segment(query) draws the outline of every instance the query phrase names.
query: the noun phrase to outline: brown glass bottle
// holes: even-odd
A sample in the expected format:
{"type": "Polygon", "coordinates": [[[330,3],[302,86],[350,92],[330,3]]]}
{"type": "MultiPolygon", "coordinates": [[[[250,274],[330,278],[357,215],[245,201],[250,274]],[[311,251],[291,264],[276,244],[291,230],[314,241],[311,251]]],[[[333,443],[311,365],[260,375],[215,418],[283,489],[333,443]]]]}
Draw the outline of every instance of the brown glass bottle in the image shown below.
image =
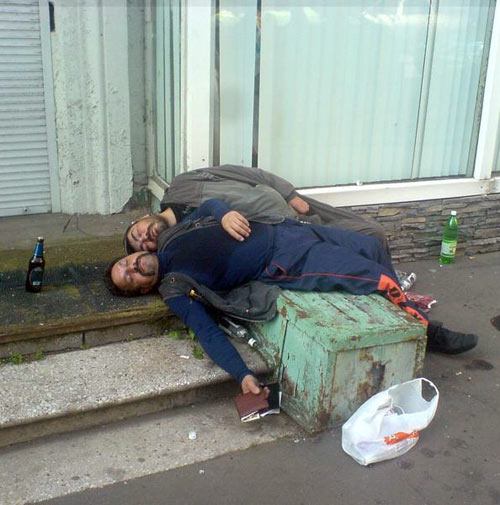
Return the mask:
{"type": "Polygon", "coordinates": [[[32,258],[30,259],[26,281],[26,290],[30,292],[40,292],[42,285],[44,269],[45,265],[45,261],[43,257],[43,249],[44,237],[38,237],[37,241],[32,258]]]}

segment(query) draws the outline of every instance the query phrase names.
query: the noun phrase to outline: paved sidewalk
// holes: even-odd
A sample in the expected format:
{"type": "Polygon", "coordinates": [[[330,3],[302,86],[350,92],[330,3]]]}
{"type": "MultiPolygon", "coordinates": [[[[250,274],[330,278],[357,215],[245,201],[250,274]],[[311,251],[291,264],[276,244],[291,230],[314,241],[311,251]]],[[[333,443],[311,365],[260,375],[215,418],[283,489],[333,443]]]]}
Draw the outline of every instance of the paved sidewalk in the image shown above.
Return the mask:
{"type": "Polygon", "coordinates": [[[131,221],[147,213],[145,209],[140,208],[127,212],[108,216],[96,215],[72,215],[59,213],[6,217],[0,217],[0,236],[4,239],[0,243],[0,251],[26,248],[33,249],[38,236],[43,236],[47,246],[60,242],[90,238],[94,239],[113,236],[121,237],[126,227],[131,221]]]}
{"type": "Polygon", "coordinates": [[[430,427],[423,432],[417,446],[401,457],[366,468],[359,465],[342,452],[340,428],[334,429],[313,438],[301,438],[276,442],[223,456],[212,460],[44,502],[51,505],[163,505],[175,503],[181,505],[236,505],[248,503],[302,505],[329,504],[426,505],[498,505],[500,501],[500,438],[496,427],[500,418],[500,331],[490,321],[500,315],[500,253],[459,258],[454,265],[440,267],[436,259],[398,265],[399,269],[415,271],[419,277],[414,291],[437,296],[438,302],[431,312],[432,318],[444,321],[449,328],[478,332],[481,344],[475,349],[460,356],[427,355],[424,375],[435,382],[440,390],[441,398],[436,416],[430,427]]]}

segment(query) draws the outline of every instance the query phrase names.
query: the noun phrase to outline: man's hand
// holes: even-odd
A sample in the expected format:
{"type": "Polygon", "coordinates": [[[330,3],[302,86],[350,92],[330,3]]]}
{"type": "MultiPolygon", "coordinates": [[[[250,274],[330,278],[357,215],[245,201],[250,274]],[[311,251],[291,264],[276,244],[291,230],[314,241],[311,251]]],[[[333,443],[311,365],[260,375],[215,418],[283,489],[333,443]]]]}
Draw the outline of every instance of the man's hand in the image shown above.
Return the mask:
{"type": "Polygon", "coordinates": [[[292,208],[300,214],[307,214],[309,211],[309,204],[304,200],[298,196],[293,197],[288,203],[292,208]]]}
{"type": "MultiPolygon", "coordinates": [[[[250,392],[257,395],[261,392],[260,384],[256,377],[252,375],[248,374],[243,379],[241,383],[242,393],[244,394],[250,392]]],[[[269,388],[264,388],[266,399],[269,394],[269,388]]]]}
{"type": "Polygon", "coordinates": [[[249,236],[251,231],[249,223],[247,219],[237,211],[230,211],[224,215],[221,221],[221,224],[223,228],[227,233],[238,241],[242,241],[249,236]]]}

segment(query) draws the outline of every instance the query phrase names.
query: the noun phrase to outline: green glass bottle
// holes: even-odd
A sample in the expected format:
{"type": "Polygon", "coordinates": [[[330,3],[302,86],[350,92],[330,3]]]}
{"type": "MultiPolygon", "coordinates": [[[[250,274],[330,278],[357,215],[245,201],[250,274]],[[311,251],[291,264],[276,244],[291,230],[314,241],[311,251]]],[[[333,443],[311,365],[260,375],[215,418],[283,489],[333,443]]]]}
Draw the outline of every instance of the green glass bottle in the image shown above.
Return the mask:
{"type": "Polygon", "coordinates": [[[440,257],[440,262],[443,264],[449,264],[454,262],[455,258],[456,251],[458,238],[458,224],[456,215],[456,211],[451,211],[451,215],[444,229],[442,237],[442,241],[440,257]]]}

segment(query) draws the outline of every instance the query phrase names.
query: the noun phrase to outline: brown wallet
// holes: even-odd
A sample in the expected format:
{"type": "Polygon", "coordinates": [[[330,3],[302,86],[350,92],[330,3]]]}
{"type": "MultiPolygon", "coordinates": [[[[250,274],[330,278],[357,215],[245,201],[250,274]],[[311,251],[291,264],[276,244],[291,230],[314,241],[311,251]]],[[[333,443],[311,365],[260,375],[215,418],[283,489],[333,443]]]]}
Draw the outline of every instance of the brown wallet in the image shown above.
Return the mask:
{"type": "Polygon", "coordinates": [[[268,401],[265,397],[265,393],[263,389],[258,395],[249,392],[245,394],[240,394],[234,399],[238,413],[242,422],[247,422],[261,418],[260,417],[259,411],[264,411],[269,409],[269,405],[268,401]]]}

